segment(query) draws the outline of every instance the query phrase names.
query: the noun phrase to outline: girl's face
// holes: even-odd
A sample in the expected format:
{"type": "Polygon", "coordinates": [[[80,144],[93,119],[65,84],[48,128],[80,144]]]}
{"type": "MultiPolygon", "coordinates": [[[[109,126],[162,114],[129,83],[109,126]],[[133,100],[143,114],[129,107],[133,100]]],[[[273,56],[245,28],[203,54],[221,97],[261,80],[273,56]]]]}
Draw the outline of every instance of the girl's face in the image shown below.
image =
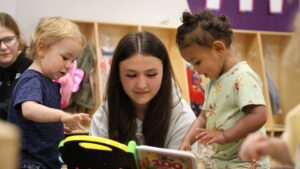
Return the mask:
{"type": "Polygon", "coordinates": [[[119,69],[120,79],[125,92],[137,107],[142,107],[147,106],[153,97],[155,97],[159,90],[161,85],[163,74],[163,66],[161,60],[156,57],[147,55],[139,54],[134,54],[134,55],[125,60],[120,62],[119,69]]]}
{"type": "Polygon", "coordinates": [[[40,61],[40,65],[41,73],[42,73],[47,77],[53,80],[56,80],[65,75],[69,70],[73,61],[79,56],[83,48],[80,42],[74,39],[70,38],[65,38],[55,43],[48,48],[47,49],[43,42],[38,43],[38,56],[40,61]]]}
{"type": "Polygon", "coordinates": [[[200,46],[196,44],[192,44],[192,45],[186,48],[180,50],[181,56],[188,62],[193,66],[194,70],[196,70],[199,74],[203,74],[204,76],[209,78],[213,80],[213,79],[217,79],[222,73],[222,72],[224,65],[224,61],[223,57],[220,56],[216,50],[216,49],[203,46],[200,46]]]}
{"type": "Polygon", "coordinates": [[[13,64],[15,61],[19,53],[18,49],[19,45],[18,38],[13,31],[5,27],[1,26],[0,27],[0,67],[5,68],[6,68],[13,64]]]}

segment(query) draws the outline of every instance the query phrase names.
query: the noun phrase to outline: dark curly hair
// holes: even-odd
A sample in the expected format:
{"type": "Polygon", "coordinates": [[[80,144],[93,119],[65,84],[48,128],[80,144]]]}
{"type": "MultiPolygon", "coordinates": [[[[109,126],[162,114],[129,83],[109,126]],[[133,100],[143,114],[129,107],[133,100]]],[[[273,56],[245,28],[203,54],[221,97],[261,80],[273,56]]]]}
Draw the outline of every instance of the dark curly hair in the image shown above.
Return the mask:
{"type": "Polygon", "coordinates": [[[183,24],[178,27],[176,37],[176,42],[180,49],[186,48],[195,43],[202,46],[212,47],[212,43],[217,40],[220,40],[224,42],[227,48],[229,48],[231,44],[232,33],[231,26],[228,19],[225,15],[217,16],[208,11],[203,11],[197,12],[193,14],[189,12],[184,12],[182,16],[182,22],[183,24]]]}

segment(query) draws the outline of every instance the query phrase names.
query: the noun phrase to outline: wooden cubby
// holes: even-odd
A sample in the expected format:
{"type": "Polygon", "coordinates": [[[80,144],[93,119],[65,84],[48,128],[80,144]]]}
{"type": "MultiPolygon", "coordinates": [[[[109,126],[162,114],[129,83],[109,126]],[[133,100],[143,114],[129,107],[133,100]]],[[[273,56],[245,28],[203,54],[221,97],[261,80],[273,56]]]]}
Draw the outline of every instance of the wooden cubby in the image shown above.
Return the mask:
{"type": "MultiPolygon", "coordinates": [[[[282,80],[281,77],[282,76],[281,72],[283,52],[287,47],[288,43],[293,35],[292,33],[280,32],[254,31],[240,30],[234,30],[233,43],[233,49],[238,57],[242,60],[246,60],[248,63],[256,72],[260,76],[263,83],[263,91],[265,98],[268,117],[268,120],[265,126],[272,136],[274,136],[276,132],[284,132],[284,120],[288,110],[282,110],[282,113],[278,115],[274,115],[272,111],[268,85],[266,74],[266,71],[268,71],[275,86],[278,91],[280,96],[283,92],[281,89],[282,80]]],[[[284,107],[285,101],[280,100],[280,107],[284,107]]]]}
{"type": "Polygon", "coordinates": [[[175,28],[156,26],[141,26],[141,31],[147,31],[152,33],[159,37],[166,47],[168,51],[173,69],[175,76],[176,79],[180,85],[183,97],[188,103],[190,102],[188,86],[188,83],[186,70],[186,66],[184,61],[180,55],[179,51],[176,44],[176,30],[175,28]]]}
{"type": "MultiPolygon", "coordinates": [[[[279,94],[283,93],[281,84],[282,80],[281,78],[282,74],[281,75],[282,69],[282,60],[284,51],[292,37],[292,33],[288,33],[266,32],[262,32],[264,33],[260,33],[262,41],[262,45],[265,63],[265,67],[266,69],[269,73],[279,93],[279,94]]],[[[275,124],[278,124],[280,128],[280,126],[284,125],[284,123],[285,117],[289,110],[285,109],[283,109],[288,101],[289,100],[285,100],[285,101],[281,99],[280,104],[282,108],[282,113],[278,115],[273,116],[275,124]]]]}
{"type": "MultiPolygon", "coordinates": [[[[261,78],[263,85],[263,93],[265,97],[268,116],[268,120],[265,126],[268,131],[274,132],[278,131],[281,132],[283,131],[282,127],[277,128],[277,124],[284,125],[284,119],[287,112],[284,112],[280,115],[274,116],[272,113],[268,88],[268,83],[266,79],[266,69],[268,70],[280,94],[281,90],[280,81],[281,80],[280,76],[281,58],[284,50],[287,46],[289,41],[292,36],[292,33],[271,32],[240,30],[234,30],[232,48],[233,52],[242,60],[246,60],[248,63],[256,72],[261,78]]],[[[165,45],[169,53],[176,78],[179,83],[183,94],[183,98],[188,102],[190,101],[189,96],[187,76],[185,63],[180,54],[176,44],[176,34],[177,28],[175,27],[156,26],[123,24],[81,21],[71,20],[80,26],[81,30],[87,38],[88,42],[94,43],[97,50],[106,45],[116,46],[119,40],[126,34],[130,32],[143,31],[148,31],[159,37],[165,45]]],[[[100,88],[105,82],[101,80],[101,73],[98,65],[96,72],[97,72],[96,83],[96,108],[101,104],[103,97],[103,89],[100,88]]],[[[97,54],[97,62],[98,64],[101,56],[98,51],[97,54]]],[[[281,105],[285,103],[282,101],[281,105]]]]}
{"type": "Polygon", "coordinates": [[[265,97],[266,106],[268,119],[266,124],[265,125],[266,129],[271,129],[273,125],[273,120],[269,97],[267,84],[264,66],[263,54],[261,50],[261,42],[260,37],[258,33],[254,31],[234,30],[232,49],[233,51],[240,60],[246,60],[247,62],[254,70],[260,77],[263,83],[263,93],[265,97]]]}
{"type": "MultiPolygon", "coordinates": [[[[185,68],[185,63],[180,56],[178,48],[177,50],[175,35],[176,37],[176,29],[170,27],[135,25],[123,24],[111,23],[93,22],[73,20],[72,21],[77,24],[87,40],[87,43],[93,43],[97,51],[97,63],[99,63],[101,55],[99,49],[104,46],[108,46],[115,47],[123,36],[131,32],[144,31],[148,31],[154,34],[161,39],[168,50],[171,60],[175,75],[175,77],[179,83],[181,89],[183,94],[184,99],[189,102],[189,94],[188,89],[187,76],[185,68]]],[[[95,109],[100,105],[103,100],[103,86],[105,85],[105,81],[101,81],[101,71],[99,65],[96,69],[96,84],[95,88],[96,92],[96,103],[95,109]]]]}
{"type": "MultiPolygon", "coordinates": [[[[259,35],[261,38],[262,46],[263,58],[265,62],[265,67],[266,71],[268,71],[275,86],[278,91],[279,95],[280,96],[288,94],[289,93],[284,93],[281,86],[283,81],[282,76],[282,60],[284,56],[284,52],[288,45],[293,35],[292,33],[276,32],[260,32],[259,35]]],[[[273,114],[273,118],[274,124],[269,132],[271,136],[281,135],[279,134],[275,134],[278,133],[282,133],[284,130],[284,124],[287,113],[291,110],[285,109],[287,106],[289,100],[283,100],[283,98],[280,98],[280,105],[282,113],[277,115],[273,114]]]]}

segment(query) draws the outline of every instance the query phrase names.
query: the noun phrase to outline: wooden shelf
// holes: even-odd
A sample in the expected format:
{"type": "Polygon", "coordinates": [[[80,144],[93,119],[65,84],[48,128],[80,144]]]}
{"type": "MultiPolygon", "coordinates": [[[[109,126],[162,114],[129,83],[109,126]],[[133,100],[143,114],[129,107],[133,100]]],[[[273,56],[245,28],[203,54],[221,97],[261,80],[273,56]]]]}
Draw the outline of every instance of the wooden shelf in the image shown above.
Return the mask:
{"type": "Polygon", "coordinates": [[[281,135],[284,131],[284,126],[281,124],[274,124],[273,128],[269,129],[266,130],[269,136],[272,137],[276,137],[281,135]]]}

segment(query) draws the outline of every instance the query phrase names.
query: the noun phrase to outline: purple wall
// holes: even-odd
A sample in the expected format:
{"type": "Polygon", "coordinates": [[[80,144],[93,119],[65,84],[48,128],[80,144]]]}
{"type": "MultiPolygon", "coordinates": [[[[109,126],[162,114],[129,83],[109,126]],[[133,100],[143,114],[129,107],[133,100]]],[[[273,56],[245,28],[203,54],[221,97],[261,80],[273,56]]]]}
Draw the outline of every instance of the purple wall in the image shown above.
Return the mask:
{"type": "MultiPolygon", "coordinates": [[[[223,14],[227,15],[230,19],[234,29],[260,30],[267,31],[275,31],[292,32],[292,22],[295,15],[299,8],[299,0],[284,0],[283,13],[275,15],[269,13],[269,0],[254,0],[254,7],[252,12],[248,13],[239,13],[239,0],[221,0],[221,7],[219,11],[213,11],[213,13],[219,14],[223,14]]],[[[206,0],[188,0],[189,7],[192,12],[196,12],[198,10],[202,10],[205,8],[206,0]]]]}

